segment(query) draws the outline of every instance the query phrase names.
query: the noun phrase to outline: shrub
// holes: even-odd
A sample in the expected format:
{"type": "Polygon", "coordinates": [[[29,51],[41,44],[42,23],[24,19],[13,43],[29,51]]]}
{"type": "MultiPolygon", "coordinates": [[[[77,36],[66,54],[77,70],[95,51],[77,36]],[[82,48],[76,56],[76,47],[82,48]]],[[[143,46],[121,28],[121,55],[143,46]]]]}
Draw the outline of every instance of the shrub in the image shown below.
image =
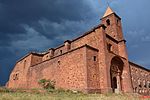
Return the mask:
{"type": "Polygon", "coordinates": [[[41,80],[40,79],[38,83],[45,89],[49,89],[52,90],[50,89],[54,90],[55,88],[55,82],[50,80],[42,79],[41,80]]]}

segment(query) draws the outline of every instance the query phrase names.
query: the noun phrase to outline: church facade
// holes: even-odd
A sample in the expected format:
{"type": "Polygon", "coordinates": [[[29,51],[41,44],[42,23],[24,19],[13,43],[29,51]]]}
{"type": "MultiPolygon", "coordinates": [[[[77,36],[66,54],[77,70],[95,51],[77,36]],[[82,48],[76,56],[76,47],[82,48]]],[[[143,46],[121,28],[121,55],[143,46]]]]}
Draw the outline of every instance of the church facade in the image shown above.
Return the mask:
{"type": "Polygon", "coordinates": [[[133,93],[133,92],[137,93],[146,94],[150,93],[150,70],[129,61],[127,52],[126,47],[126,42],[123,36],[121,21],[121,19],[109,6],[104,15],[101,19],[101,24],[93,28],[89,31],[78,37],[72,40],[66,40],[61,46],[54,48],[49,49],[47,52],[42,53],[38,53],[32,52],[28,54],[19,60],[16,64],[11,74],[6,86],[9,88],[23,88],[27,89],[36,88],[42,88],[38,83],[39,80],[44,79],[55,81],[55,87],[58,88],[68,89],[72,90],[76,90],[88,93],[96,93],[94,92],[103,93],[113,92],[116,93],[133,93]]]}

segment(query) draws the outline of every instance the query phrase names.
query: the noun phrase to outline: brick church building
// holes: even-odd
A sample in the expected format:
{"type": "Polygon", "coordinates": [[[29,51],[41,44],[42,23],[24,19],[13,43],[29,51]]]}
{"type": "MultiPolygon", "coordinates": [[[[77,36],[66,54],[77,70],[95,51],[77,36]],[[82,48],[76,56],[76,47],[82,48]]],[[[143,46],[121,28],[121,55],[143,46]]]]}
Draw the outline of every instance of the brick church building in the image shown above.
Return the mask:
{"type": "Polygon", "coordinates": [[[72,40],[66,40],[63,44],[58,47],[49,49],[47,52],[40,53],[32,52],[21,58],[16,64],[11,74],[6,86],[9,88],[23,88],[27,89],[36,88],[42,88],[38,83],[39,80],[44,79],[55,81],[55,88],[59,88],[82,91],[88,93],[96,93],[94,92],[105,93],[111,92],[118,93],[127,93],[127,92],[131,93],[135,92],[136,93],[150,93],[150,70],[129,61],[127,52],[126,47],[126,42],[123,36],[122,28],[121,19],[109,6],[104,15],[101,19],[101,24],[93,28],[89,31],[78,37],[72,40]]]}

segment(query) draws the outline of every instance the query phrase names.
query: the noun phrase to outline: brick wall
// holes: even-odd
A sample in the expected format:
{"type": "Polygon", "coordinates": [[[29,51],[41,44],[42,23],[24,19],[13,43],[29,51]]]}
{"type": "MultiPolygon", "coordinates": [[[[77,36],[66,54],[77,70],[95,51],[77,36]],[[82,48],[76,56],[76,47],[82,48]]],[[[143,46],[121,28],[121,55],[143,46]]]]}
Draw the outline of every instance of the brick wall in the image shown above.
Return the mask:
{"type": "Polygon", "coordinates": [[[16,64],[11,74],[10,75],[9,82],[8,83],[8,87],[11,88],[23,88],[27,86],[26,82],[27,80],[26,81],[27,77],[27,74],[28,70],[31,65],[31,60],[32,54],[31,54],[27,56],[23,59],[16,63],[16,64]]]}
{"type": "Polygon", "coordinates": [[[130,61],[130,66],[131,74],[132,78],[131,76],[132,79],[133,89],[135,93],[146,94],[150,94],[150,71],[147,69],[143,68],[140,66],[131,62],[130,61]]]}
{"type": "MultiPolygon", "coordinates": [[[[30,68],[30,70],[28,76],[29,79],[28,84],[28,88],[35,88],[40,87],[38,83],[39,80],[42,79],[48,79],[52,80],[56,82],[56,87],[58,88],[71,89],[76,90],[87,91],[87,76],[86,59],[86,51],[88,51],[88,56],[91,55],[90,57],[97,56],[97,51],[92,50],[92,48],[90,52],[88,50],[89,49],[87,46],[83,46],[79,48],[69,52],[61,55],[58,57],[51,59],[40,64],[34,66],[30,68]]],[[[98,86],[96,85],[91,85],[92,88],[96,88],[98,86]]],[[[94,80],[96,83],[97,85],[97,80],[94,80]]],[[[96,64],[97,62],[98,61],[94,62],[96,64]]],[[[88,66],[91,67],[93,68],[93,66],[88,66]]],[[[97,68],[98,66],[94,67],[97,68]]],[[[93,60],[92,57],[91,59],[93,60]]],[[[92,79],[91,77],[90,79],[92,79]]]]}
{"type": "Polygon", "coordinates": [[[88,91],[93,93],[96,92],[101,92],[100,89],[100,76],[99,75],[100,71],[98,63],[99,59],[98,58],[98,51],[94,51],[91,49],[87,49],[86,54],[86,59],[87,65],[86,63],[87,69],[87,83],[88,91]]]}

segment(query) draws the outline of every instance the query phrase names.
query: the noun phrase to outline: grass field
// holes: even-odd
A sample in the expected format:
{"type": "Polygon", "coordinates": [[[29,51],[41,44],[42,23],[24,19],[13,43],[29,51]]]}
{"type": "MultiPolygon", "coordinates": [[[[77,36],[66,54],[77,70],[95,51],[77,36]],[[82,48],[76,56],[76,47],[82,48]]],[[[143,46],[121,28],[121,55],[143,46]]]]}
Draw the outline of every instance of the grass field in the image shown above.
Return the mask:
{"type": "Polygon", "coordinates": [[[131,96],[124,95],[108,94],[110,95],[94,94],[87,95],[81,94],[67,94],[63,93],[62,95],[62,93],[58,94],[43,94],[27,93],[1,93],[0,96],[0,100],[140,100],[140,98],[131,96]]]}
{"type": "MultiPolygon", "coordinates": [[[[0,100],[143,100],[142,98],[137,95],[133,94],[123,94],[125,95],[121,94],[87,94],[79,93],[63,92],[55,92],[51,93],[47,92],[43,93],[40,93],[34,90],[34,92],[26,93],[28,92],[21,92],[15,91],[17,92],[11,92],[7,90],[3,91],[0,91],[0,100]]],[[[150,99],[143,99],[146,100],[150,100],[150,99]]]]}

